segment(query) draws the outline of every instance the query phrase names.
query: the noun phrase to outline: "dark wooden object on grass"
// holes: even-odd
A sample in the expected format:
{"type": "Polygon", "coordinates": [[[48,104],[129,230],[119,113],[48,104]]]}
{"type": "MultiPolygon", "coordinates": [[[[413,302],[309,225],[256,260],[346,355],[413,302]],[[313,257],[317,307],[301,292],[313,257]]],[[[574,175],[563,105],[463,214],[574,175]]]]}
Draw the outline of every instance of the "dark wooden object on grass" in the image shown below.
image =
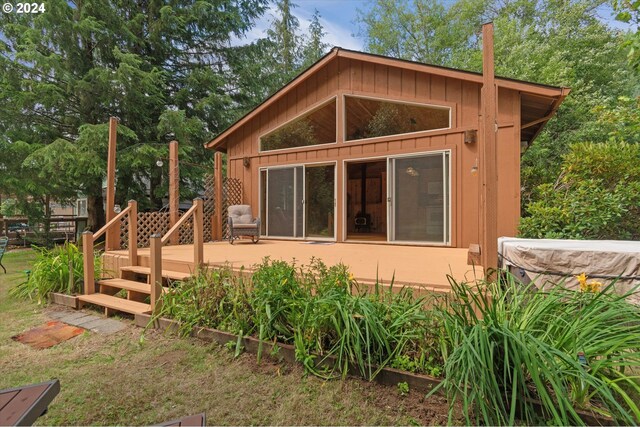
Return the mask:
{"type": "Polygon", "coordinates": [[[27,426],[32,425],[37,419],[47,411],[49,405],[60,391],[60,381],[56,379],[51,381],[8,389],[0,390],[0,425],[27,426]]]}
{"type": "Polygon", "coordinates": [[[158,425],[160,426],[170,427],[197,426],[206,426],[206,422],[205,413],[201,413],[199,414],[185,417],[164,423],[158,425]]]}

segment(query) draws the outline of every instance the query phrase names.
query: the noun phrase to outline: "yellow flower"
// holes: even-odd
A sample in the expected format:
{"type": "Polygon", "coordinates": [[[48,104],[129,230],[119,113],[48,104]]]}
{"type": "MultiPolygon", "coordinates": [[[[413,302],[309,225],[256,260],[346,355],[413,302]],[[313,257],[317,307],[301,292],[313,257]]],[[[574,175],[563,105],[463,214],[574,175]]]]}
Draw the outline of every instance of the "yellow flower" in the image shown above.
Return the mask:
{"type": "Polygon", "coordinates": [[[596,293],[600,291],[603,286],[603,283],[598,281],[593,281],[589,283],[590,287],[590,292],[596,293]]]}
{"type": "Polygon", "coordinates": [[[349,273],[348,278],[349,281],[353,281],[354,279],[354,275],[351,273],[349,273]]]}
{"type": "Polygon", "coordinates": [[[585,273],[584,272],[577,276],[576,277],[577,279],[581,287],[581,288],[586,285],[587,277],[585,273]]]}

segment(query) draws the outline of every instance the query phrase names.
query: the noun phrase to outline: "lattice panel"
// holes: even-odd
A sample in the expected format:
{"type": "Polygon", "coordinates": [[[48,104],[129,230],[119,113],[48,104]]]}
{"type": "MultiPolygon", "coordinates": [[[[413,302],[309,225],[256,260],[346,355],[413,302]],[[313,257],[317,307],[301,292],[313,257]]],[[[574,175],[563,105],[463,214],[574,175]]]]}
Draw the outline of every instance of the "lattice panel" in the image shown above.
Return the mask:
{"type": "MultiPolygon", "coordinates": [[[[234,205],[243,204],[242,189],[242,182],[238,179],[224,177],[223,194],[223,208],[222,212],[223,232],[224,239],[228,238],[229,234],[227,221],[228,215],[228,207],[234,205]]],[[[254,216],[258,213],[254,211],[254,216]]],[[[252,207],[253,209],[257,209],[257,207],[252,207]]]]}
{"type": "Polygon", "coordinates": [[[204,241],[207,242],[213,240],[212,220],[211,219],[215,212],[215,180],[213,174],[206,174],[204,178],[204,241]]]}
{"type": "MultiPolygon", "coordinates": [[[[150,244],[150,237],[152,234],[159,233],[163,235],[169,230],[169,213],[151,212],[138,212],[138,247],[148,247],[150,244]]],[[[128,228],[129,222],[128,215],[121,225],[121,235],[120,235],[123,248],[128,248],[128,228]]]]}
{"type": "MultiPolygon", "coordinates": [[[[166,234],[170,227],[169,212],[138,212],[138,247],[149,247],[150,235],[157,233],[166,234]]],[[[223,237],[228,238],[227,216],[228,206],[242,204],[242,183],[239,179],[231,178],[223,178],[223,194],[222,209],[223,237]]],[[[205,182],[203,230],[205,243],[212,240],[212,218],[216,210],[214,175],[205,175],[205,182]]],[[[180,244],[193,244],[193,223],[191,217],[180,229],[180,244]]],[[[128,234],[129,218],[127,214],[121,223],[120,237],[122,249],[128,248],[128,234]]]]}

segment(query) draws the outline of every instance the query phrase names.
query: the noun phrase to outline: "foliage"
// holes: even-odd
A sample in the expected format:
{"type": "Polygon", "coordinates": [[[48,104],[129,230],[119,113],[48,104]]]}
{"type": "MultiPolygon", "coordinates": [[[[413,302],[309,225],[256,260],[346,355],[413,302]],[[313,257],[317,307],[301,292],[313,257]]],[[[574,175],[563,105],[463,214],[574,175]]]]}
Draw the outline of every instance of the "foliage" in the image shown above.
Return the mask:
{"type": "Polygon", "coordinates": [[[397,388],[400,395],[403,396],[407,395],[409,392],[409,384],[406,382],[400,382],[397,384],[397,388]]]}
{"type": "Polygon", "coordinates": [[[617,12],[616,19],[622,22],[635,25],[635,33],[630,33],[623,46],[628,49],[628,58],[630,63],[636,70],[640,71],[640,1],[636,0],[613,0],[613,4],[614,8],[617,12]]]}
{"type": "MultiPolygon", "coordinates": [[[[84,268],[82,251],[74,244],[67,242],[63,245],[50,249],[33,247],[38,253],[27,280],[10,290],[11,295],[23,298],[36,298],[39,305],[46,304],[50,292],[55,292],[70,294],[77,294],[83,291],[84,268]]],[[[101,265],[101,257],[96,253],[94,257],[94,269],[96,276],[100,277],[101,265]]]]}
{"type": "Polygon", "coordinates": [[[527,209],[528,216],[521,219],[520,232],[523,237],[546,238],[592,239],[626,239],[637,240],[640,236],[640,145],[621,142],[609,142],[600,144],[590,143],[574,144],[563,158],[561,174],[555,185],[545,184],[538,186],[539,200],[530,204],[527,209]]]}
{"type": "Polygon", "coordinates": [[[408,289],[381,291],[378,287],[372,292],[358,290],[357,284],[344,265],[328,267],[318,260],[312,260],[309,266],[298,266],[292,263],[265,258],[261,264],[257,265],[249,283],[238,277],[228,268],[199,273],[192,279],[179,285],[162,296],[162,307],[156,316],[167,316],[181,322],[181,333],[189,333],[195,325],[212,327],[238,334],[256,335],[262,340],[294,344],[296,357],[308,372],[326,378],[346,375],[353,366],[366,378],[373,378],[382,368],[400,360],[415,371],[438,375],[442,360],[436,348],[422,348],[436,342],[437,329],[433,329],[429,314],[424,309],[424,299],[415,299],[408,289]]]}
{"type": "Polygon", "coordinates": [[[253,311],[249,303],[247,287],[245,281],[228,267],[218,269],[202,270],[186,281],[178,282],[177,286],[162,294],[160,301],[161,308],[155,316],[172,318],[180,322],[180,330],[181,334],[187,334],[196,326],[214,327],[221,330],[237,334],[249,333],[253,327],[252,315],[253,311]]]}
{"type": "Polygon", "coordinates": [[[325,34],[317,9],[309,22],[308,34],[302,34],[299,21],[293,12],[297,5],[289,0],[278,0],[274,2],[275,9],[265,38],[261,38],[230,53],[230,65],[232,72],[229,79],[233,88],[232,93],[233,98],[237,101],[238,115],[245,113],[281,88],[302,71],[320,59],[326,53],[328,46],[321,40],[325,34]]]}
{"type": "Polygon", "coordinates": [[[53,0],[46,3],[47,11],[41,14],[4,14],[0,22],[0,97],[3,101],[3,113],[0,119],[0,143],[22,150],[25,144],[30,155],[39,154],[39,167],[22,162],[26,156],[10,157],[13,168],[20,172],[15,181],[0,178],[0,194],[20,194],[22,199],[43,205],[42,193],[58,201],[77,195],[78,187],[88,197],[89,225],[95,229],[105,221],[102,206],[102,186],[106,157],[106,123],[109,116],[116,116],[131,135],[119,140],[117,203],[124,205],[128,198],[138,199],[142,207],[159,207],[166,183],[162,181],[162,170],[154,165],[158,157],[166,157],[168,141],[180,137],[182,166],[180,176],[185,186],[199,181],[205,169],[190,166],[202,162],[206,157],[202,143],[235,119],[234,99],[229,92],[227,78],[231,38],[243,36],[265,10],[266,0],[249,0],[238,2],[230,0],[127,2],[106,2],[99,0],[76,2],[53,0]],[[91,144],[82,143],[83,126],[98,126],[91,135],[85,135],[91,144]],[[76,160],[78,167],[64,167],[69,159],[76,160]],[[86,169],[79,166],[86,163],[91,166],[86,169]]]}
{"type": "Polygon", "coordinates": [[[571,92],[555,115],[522,158],[522,193],[523,207],[539,200],[538,185],[555,183],[560,172],[562,157],[572,144],[585,141],[602,142],[609,140],[611,131],[626,136],[630,133],[636,134],[635,140],[624,138],[629,142],[637,141],[638,109],[625,100],[637,97],[640,76],[627,62],[626,54],[621,48],[628,36],[612,28],[597,15],[605,0],[582,0],[566,2],[527,0],[456,0],[452,2],[433,0],[402,1],[375,0],[359,13],[360,35],[365,37],[367,50],[379,54],[481,72],[481,39],[478,32],[482,23],[492,21],[495,27],[495,59],[496,73],[501,76],[572,88],[571,92]],[[632,120],[617,123],[614,116],[619,115],[632,120]]]}
{"type": "Polygon", "coordinates": [[[575,408],[581,408],[613,416],[618,423],[635,424],[640,420],[640,410],[634,397],[640,390],[637,372],[640,367],[640,309],[624,300],[628,295],[617,295],[614,291],[615,283],[598,293],[576,292],[558,284],[544,291],[535,289],[534,284],[524,286],[509,276],[496,282],[474,286],[450,280],[453,294],[448,305],[436,308],[436,314],[442,318],[446,340],[445,380],[442,384],[453,407],[460,402],[468,424],[514,425],[517,416],[527,424],[539,423],[533,403],[535,399],[541,402],[545,418],[558,425],[584,424],[575,408]]]}

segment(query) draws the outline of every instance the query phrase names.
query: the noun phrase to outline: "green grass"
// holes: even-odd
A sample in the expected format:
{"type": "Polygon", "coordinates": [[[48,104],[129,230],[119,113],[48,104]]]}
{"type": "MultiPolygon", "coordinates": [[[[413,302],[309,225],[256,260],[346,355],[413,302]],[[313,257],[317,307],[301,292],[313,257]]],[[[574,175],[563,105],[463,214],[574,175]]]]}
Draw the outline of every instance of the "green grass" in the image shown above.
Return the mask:
{"type": "Polygon", "coordinates": [[[271,424],[330,425],[376,425],[441,424],[446,422],[448,405],[441,397],[426,399],[415,392],[401,398],[393,387],[386,387],[358,380],[328,381],[305,375],[301,368],[290,365],[271,363],[265,354],[261,365],[257,365],[254,355],[245,354],[235,359],[231,350],[189,338],[179,338],[147,330],[144,341],[140,344],[141,329],[128,324],[126,330],[107,336],[88,332],[49,349],[36,350],[14,341],[10,337],[48,321],[47,312],[62,309],[56,306],[43,308],[28,300],[10,297],[7,290],[26,278],[24,271],[36,257],[31,251],[5,253],[4,263],[9,273],[0,275],[0,389],[58,378],[61,383],[61,391],[49,408],[49,412],[36,422],[41,425],[147,425],[205,411],[209,423],[225,425],[271,424]]]}

